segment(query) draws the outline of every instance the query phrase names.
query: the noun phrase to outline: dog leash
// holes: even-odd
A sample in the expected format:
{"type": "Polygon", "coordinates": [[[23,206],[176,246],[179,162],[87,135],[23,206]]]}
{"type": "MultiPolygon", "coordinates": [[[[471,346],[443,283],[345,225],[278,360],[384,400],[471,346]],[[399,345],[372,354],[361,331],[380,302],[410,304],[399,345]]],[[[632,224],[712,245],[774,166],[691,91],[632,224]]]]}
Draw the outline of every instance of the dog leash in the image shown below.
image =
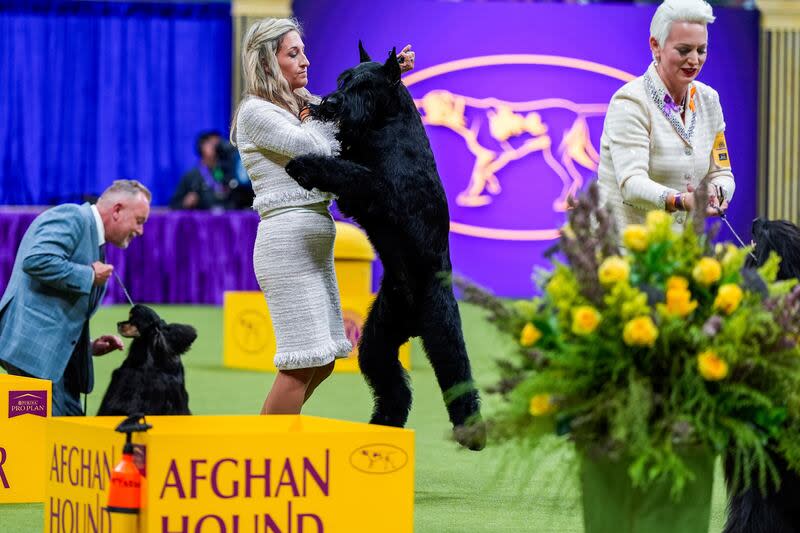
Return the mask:
{"type": "Polygon", "coordinates": [[[125,296],[132,307],[134,306],[134,303],[131,298],[125,286],[116,271],[113,271],[113,274],[117,282],[120,286],[125,296]]]}
{"type": "MultiPolygon", "coordinates": [[[[747,246],[734,229],[730,223],[726,215],[726,212],[722,210],[721,206],[725,200],[724,188],[720,186],[715,186],[717,192],[717,196],[719,200],[718,204],[716,207],[719,216],[727,226],[728,228],[743,248],[746,248],[747,246]]],[[[748,253],[752,259],[757,261],[756,256],[750,251],[748,253]]]]}

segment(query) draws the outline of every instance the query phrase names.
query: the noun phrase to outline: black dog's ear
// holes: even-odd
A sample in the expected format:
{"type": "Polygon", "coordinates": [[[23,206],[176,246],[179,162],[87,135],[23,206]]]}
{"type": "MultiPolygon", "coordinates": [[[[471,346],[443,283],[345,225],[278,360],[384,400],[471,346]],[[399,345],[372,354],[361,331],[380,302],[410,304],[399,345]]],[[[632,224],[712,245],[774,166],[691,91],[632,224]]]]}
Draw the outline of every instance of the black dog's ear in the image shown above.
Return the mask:
{"type": "Polygon", "coordinates": [[[194,327],[182,324],[168,324],[162,331],[166,342],[171,351],[176,355],[181,355],[187,351],[197,337],[197,333],[194,327]]]}
{"type": "Polygon", "coordinates": [[[372,61],[369,55],[364,48],[361,40],[360,39],[358,43],[359,51],[359,58],[361,63],[370,62],[372,61]]]}
{"type": "Polygon", "coordinates": [[[386,74],[390,81],[394,83],[399,81],[401,75],[400,66],[397,58],[396,47],[394,47],[390,53],[388,58],[383,67],[386,74]]]}

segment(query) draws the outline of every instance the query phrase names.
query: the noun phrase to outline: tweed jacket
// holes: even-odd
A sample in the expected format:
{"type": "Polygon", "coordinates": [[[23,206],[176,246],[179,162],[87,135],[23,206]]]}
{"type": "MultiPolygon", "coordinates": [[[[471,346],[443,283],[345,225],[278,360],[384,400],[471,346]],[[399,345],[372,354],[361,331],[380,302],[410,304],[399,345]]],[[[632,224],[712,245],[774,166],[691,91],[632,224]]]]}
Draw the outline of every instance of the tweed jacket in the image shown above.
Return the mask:
{"type": "Polygon", "coordinates": [[[64,204],[45,211],[35,219],[24,235],[18,250],[9,283],[0,301],[0,359],[36,377],[59,381],[74,351],[81,360],[77,362],[80,373],[78,386],[81,392],[90,392],[93,386],[93,369],[88,321],[96,310],[105,292],[105,286],[98,288],[93,285],[94,273],[91,264],[100,259],[97,225],[89,203],[81,205],[64,204]]]}
{"type": "Polygon", "coordinates": [[[273,209],[302,206],[329,201],[333,198],[332,194],[314,189],[308,192],[287,174],[284,167],[294,157],[307,154],[339,155],[339,143],[335,139],[336,125],[312,119],[303,122],[288,111],[268,101],[254,97],[247,97],[239,110],[236,128],[236,143],[244,165],[252,182],[255,195],[253,209],[263,215],[273,209]]]}
{"type": "MultiPolygon", "coordinates": [[[[695,81],[689,85],[684,121],[669,99],[667,91],[652,63],[645,74],[627,83],[614,94],[608,108],[601,139],[600,163],[598,173],[602,201],[613,209],[620,231],[629,224],[642,224],[648,210],[663,209],[667,194],[687,191],[688,184],[695,187],[708,176],[713,184],[723,187],[728,202],[733,197],[735,185],[724,135],[725,125],[718,93],[708,85],[695,81]]],[[[674,224],[677,230],[688,218],[684,212],[673,213],[674,224]]]]}

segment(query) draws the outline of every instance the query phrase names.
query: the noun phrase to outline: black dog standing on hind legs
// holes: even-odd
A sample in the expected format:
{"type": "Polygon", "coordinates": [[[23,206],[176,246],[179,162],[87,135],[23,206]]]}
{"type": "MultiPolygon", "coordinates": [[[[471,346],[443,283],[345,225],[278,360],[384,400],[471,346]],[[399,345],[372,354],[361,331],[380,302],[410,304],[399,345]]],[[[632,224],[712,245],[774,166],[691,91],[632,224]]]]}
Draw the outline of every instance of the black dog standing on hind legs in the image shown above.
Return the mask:
{"type": "Polygon", "coordinates": [[[364,326],[359,347],[359,366],[373,392],[375,403],[371,423],[400,427],[406,423],[412,400],[407,374],[398,360],[398,348],[412,336],[420,336],[443,394],[456,439],[464,446],[476,450],[484,448],[486,436],[480,417],[479,396],[473,384],[470,365],[462,334],[459,310],[448,278],[452,270],[449,251],[449,215],[446,197],[422,122],[412,98],[400,80],[400,70],[394,49],[385,63],[372,62],[359,42],[361,63],[340,75],[337,89],[311,110],[316,119],[338,122],[337,138],[342,146],[340,158],[310,155],[295,158],[286,165],[286,172],[306,189],[316,188],[337,194],[340,211],[356,220],[366,232],[383,263],[384,273],[380,289],[364,326]]]}
{"type": "Polygon", "coordinates": [[[181,324],[168,324],[146,305],[136,305],[131,308],[128,321],[118,322],[118,331],[122,336],[134,339],[125,360],[114,372],[98,411],[98,416],[127,415],[135,413],[150,415],[189,415],[188,394],[185,387],[184,371],[181,358],[197,337],[196,330],[192,326],[181,324]]]}
{"type": "MultiPolygon", "coordinates": [[[[790,470],[784,460],[773,454],[772,458],[777,468],[781,481],[780,489],[776,490],[768,481],[767,494],[762,494],[759,489],[757,475],[750,480],[750,486],[731,496],[729,501],[727,519],[723,533],[800,533],[800,473],[790,470]]],[[[781,280],[796,278],[800,279],[800,228],[786,221],[772,221],[757,219],[752,224],[752,233],[755,246],[753,257],[748,257],[745,267],[750,268],[759,267],[767,261],[771,252],[776,252],[782,259],[777,278],[781,280]]],[[[725,473],[729,491],[731,489],[734,466],[728,458],[725,463],[725,473]]]]}

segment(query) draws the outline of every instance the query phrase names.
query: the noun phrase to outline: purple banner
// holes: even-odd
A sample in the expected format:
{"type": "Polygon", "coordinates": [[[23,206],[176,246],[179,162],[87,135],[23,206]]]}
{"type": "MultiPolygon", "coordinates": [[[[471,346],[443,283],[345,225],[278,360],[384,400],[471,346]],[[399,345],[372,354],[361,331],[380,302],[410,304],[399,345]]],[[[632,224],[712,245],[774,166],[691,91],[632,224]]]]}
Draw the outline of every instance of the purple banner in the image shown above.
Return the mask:
{"type": "MultiPolygon", "coordinates": [[[[304,40],[311,60],[309,90],[322,95],[334,89],[338,73],[358,62],[357,42],[360,38],[373,58],[383,60],[391,47],[412,43],[417,54],[416,69],[403,78],[425,122],[448,198],[452,221],[451,241],[454,270],[502,296],[532,295],[532,268],[543,262],[543,252],[551,246],[565,220],[565,198],[595,177],[604,116],[610,97],[625,82],[644,73],[651,59],[647,38],[654,6],[568,5],[505,3],[394,2],[383,0],[295,0],[294,11],[306,30],[304,40]]],[[[758,13],[716,8],[717,21],[709,27],[709,58],[699,79],[719,91],[727,124],[727,137],[738,188],[728,216],[738,233],[749,238],[749,226],[756,213],[756,158],[758,59],[758,13]]]]}
{"type": "Polygon", "coordinates": [[[33,391],[9,391],[8,396],[8,418],[12,418],[26,414],[30,414],[43,417],[47,417],[47,391],[43,390],[35,390],[33,391]]]}

